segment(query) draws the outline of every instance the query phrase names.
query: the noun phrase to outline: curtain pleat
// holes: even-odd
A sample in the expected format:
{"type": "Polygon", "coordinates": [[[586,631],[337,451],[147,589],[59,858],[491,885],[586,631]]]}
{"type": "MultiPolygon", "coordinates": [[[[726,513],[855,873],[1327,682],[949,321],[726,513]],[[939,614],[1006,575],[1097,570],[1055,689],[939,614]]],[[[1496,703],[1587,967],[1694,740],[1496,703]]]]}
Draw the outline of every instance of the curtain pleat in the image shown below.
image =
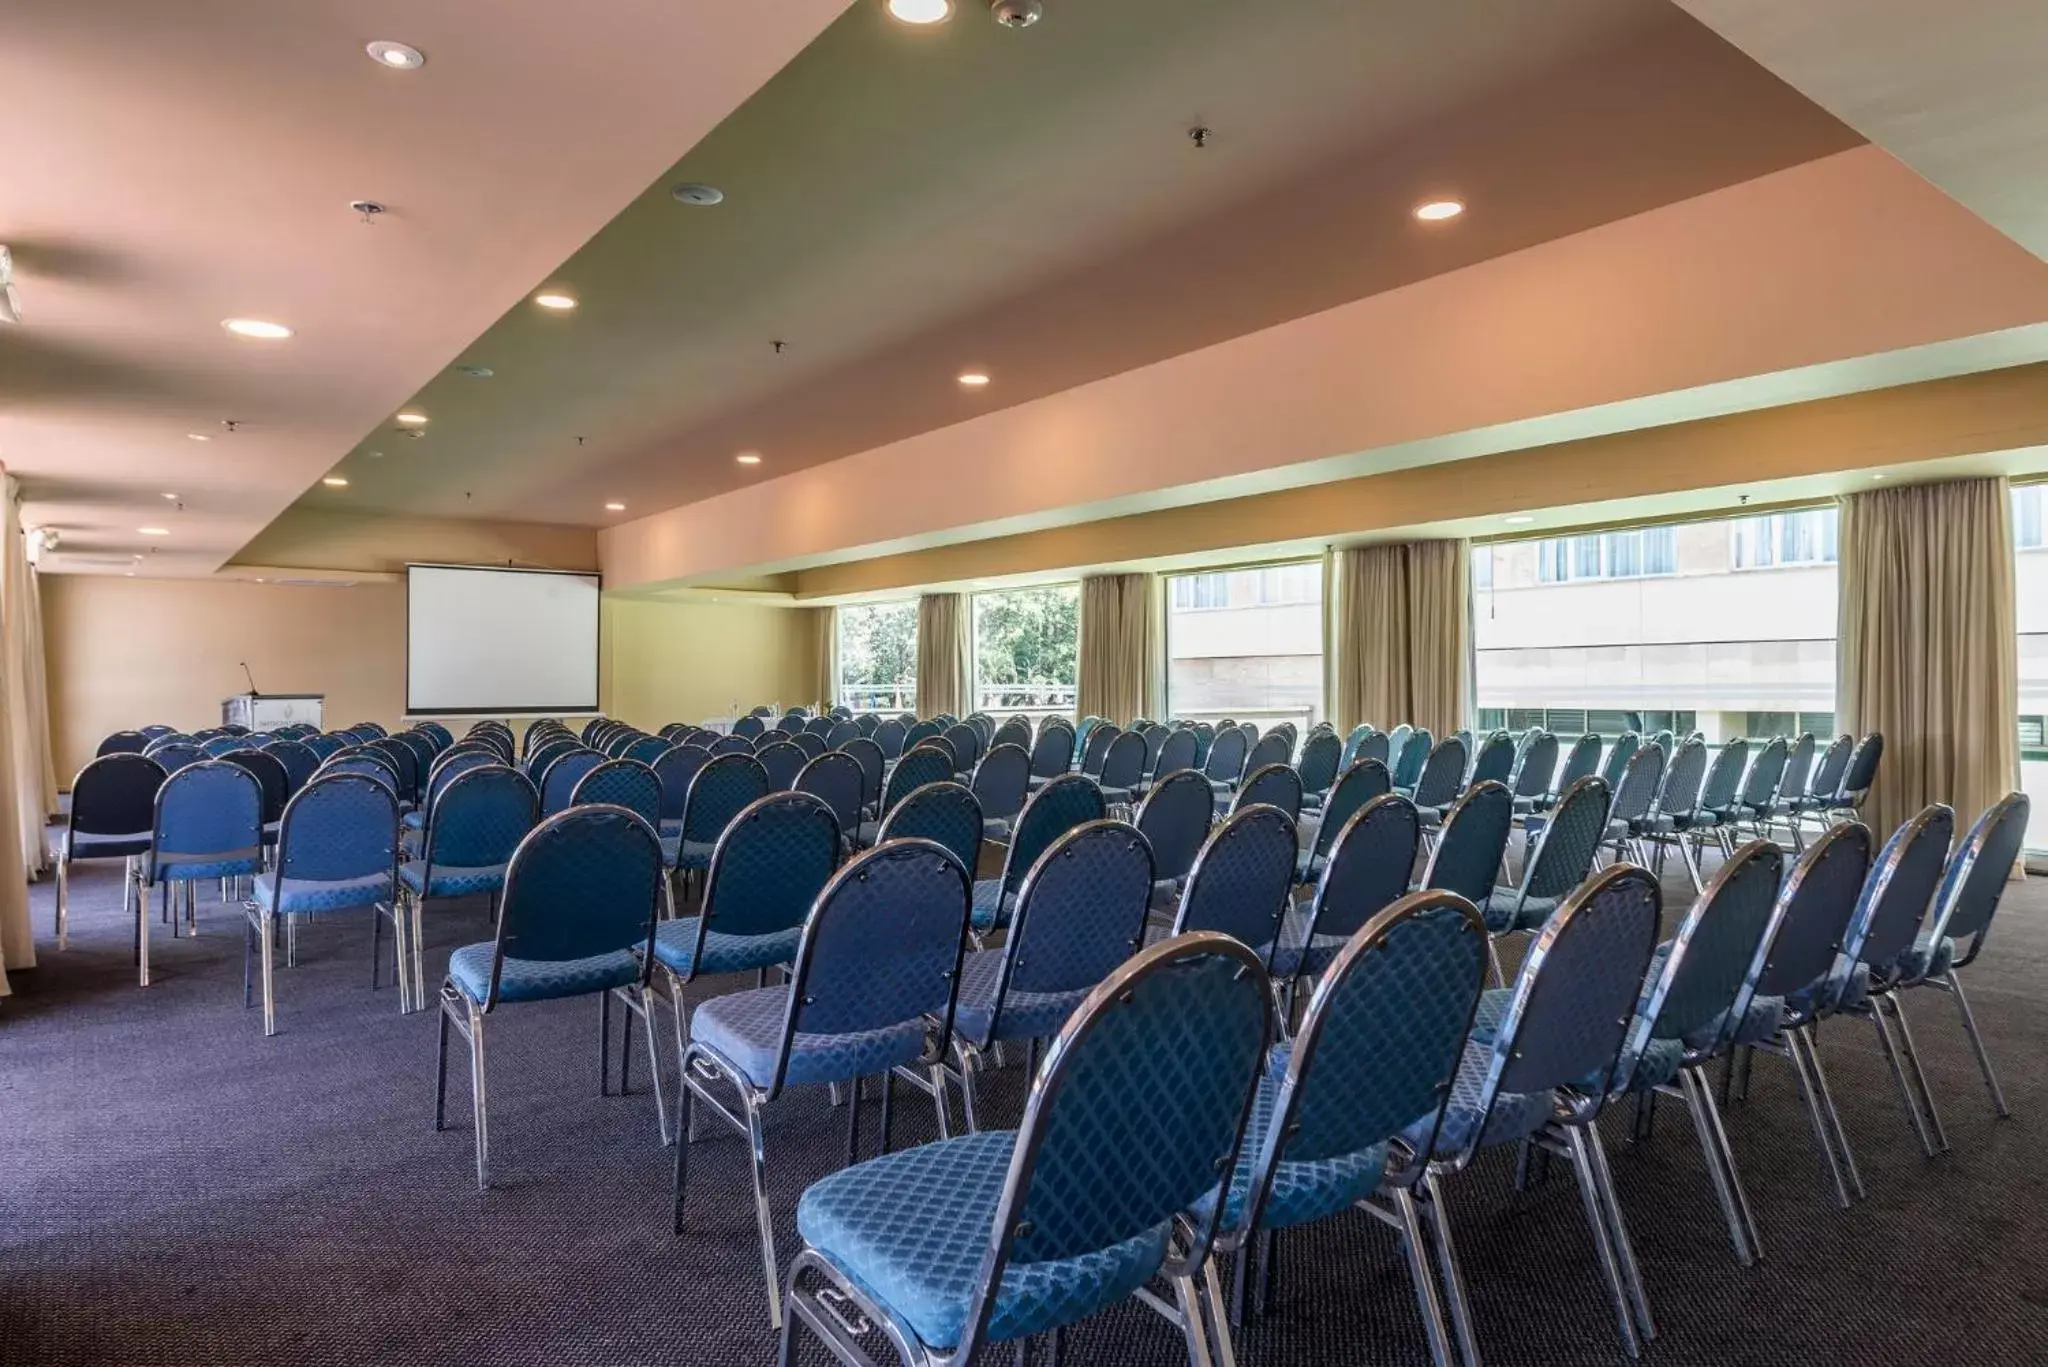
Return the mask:
{"type": "Polygon", "coordinates": [[[1470,547],[1464,539],[1364,546],[1332,552],[1330,571],[1331,715],[1342,730],[1367,721],[1384,730],[1406,722],[1444,736],[1464,725],[1469,717],[1471,688],[1470,547]]]}
{"type": "Polygon", "coordinates": [[[1844,728],[1855,734],[1883,733],[1886,748],[1862,814],[1879,842],[1926,804],[1945,801],[1955,809],[1960,833],[1982,810],[2018,786],[2018,677],[2014,555],[2007,481],[2001,477],[1873,490],[1842,499],[1839,531],[1838,708],[1844,728]]]}
{"type": "Polygon", "coordinates": [[[54,780],[50,768],[47,716],[38,724],[32,723],[31,698],[42,698],[44,663],[39,646],[39,602],[27,562],[24,536],[20,521],[18,481],[6,476],[4,502],[0,504],[0,606],[0,833],[0,857],[0,996],[8,993],[7,970],[34,967],[36,960],[29,914],[27,880],[46,863],[44,820],[54,805],[54,780]],[[34,655],[29,654],[31,640],[38,642],[34,655]]]}
{"type": "Polygon", "coordinates": [[[823,709],[829,709],[837,703],[836,693],[839,676],[837,654],[837,610],[834,606],[807,610],[812,617],[812,672],[810,692],[823,709]]]}
{"type": "Polygon", "coordinates": [[[926,717],[944,713],[962,717],[973,711],[968,696],[971,689],[969,603],[965,594],[928,594],[920,597],[917,648],[917,712],[926,717]]]}
{"type": "Polygon", "coordinates": [[[1087,577],[1081,584],[1078,698],[1076,711],[1083,716],[1099,716],[1127,726],[1138,717],[1158,717],[1161,688],[1160,667],[1163,639],[1158,581],[1154,574],[1138,573],[1087,577]]]}

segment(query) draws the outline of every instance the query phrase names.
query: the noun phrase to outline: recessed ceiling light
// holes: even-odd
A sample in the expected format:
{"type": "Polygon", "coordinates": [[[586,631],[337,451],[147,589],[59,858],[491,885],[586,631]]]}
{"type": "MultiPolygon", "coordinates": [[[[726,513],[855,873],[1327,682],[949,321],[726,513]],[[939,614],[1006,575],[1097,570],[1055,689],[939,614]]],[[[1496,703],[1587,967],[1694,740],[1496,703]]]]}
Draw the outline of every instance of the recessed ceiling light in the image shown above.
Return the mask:
{"type": "Polygon", "coordinates": [[[612,501],[606,503],[604,506],[607,511],[614,512],[621,512],[625,511],[626,505],[622,502],[612,501]]]}
{"type": "Polygon", "coordinates": [[[139,534],[150,536],[168,536],[169,532],[167,528],[151,527],[141,527],[137,529],[139,534]]]}
{"type": "Polygon", "coordinates": [[[1535,522],[1534,517],[1529,515],[1512,515],[1505,518],[1505,522],[1511,525],[1526,525],[1535,522]]]}
{"type": "Polygon", "coordinates": [[[987,373],[979,371],[969,371],[958,375],[958,383],[964,387],[973,388],[981,388],[987,386],[990,382],[990,377],[987,373]]]}
{"type": "Polygon", "coordinates": [[[886,8],[893,17],[906,24],[921,25],[936,23],[947,19],[951,12],[951,0],[887,0],[886,8]]]}
{"type": "Polygon", "coordinates": [[[395,420],[400,424],[408,426],[418,426],[426,424],[429,420],[427,415],[416,411],[409,410],[398,413],[395,420]]]}
{"type": "Polygon", "coordinates": [[[174,492],[165,492],[161,495],[164,499],[174,501],[178,499],[179,495],[174,492]]]}
{"type": "Polygon", "coordinates": [[[325,486],[338,488],[347,487],[349,482],[348,478],[341,476],[326,476],[322,481],[325,486]]]}
{"type": "Polygon", "coordinates": [[[186,434],[188,439],[197,442],[207,442],[211,440],[210,435],[202,433],[192,432],[186,434]]]}
{"type": "Polygon", "coordinates": [[[1450,199],[1426,201],[1413,210],[1415,218],[1424,221],[1441,221],[1455,218],[1464,212],[1465,206],[1461,201],[1450,199]]]}
{"type": "Polygon", "coordinates": [[[233,334],[251,339],[276,340],[290,338],[293,334],[292,329],[282,324],[258,319],[232,318],[223,321],[222,326],[233,334]]]}
{"type": "Polygon", "coordinates": [[[557,311],[573,310],[577,305],[576,299],[568,294],[551,291],[537,294],[533,298],[535,303],[544,308],[557,311]]]}
{"type": "Polygon", "coordinates": [[[673,186],[671,196],[678,202],[695,206],[713,206],[721,203],[725,197],[723,191],[714,186],[698,182],[686,182],[673,186]]]}
{"type": "Polygon", "coordinates": [[[387,40],[375,40],[366,45],[367,54],[381,65],[394,70],[414,70],[423,66],[426,59],[424,54],[417,49],[405,44],[387,40]]]}
{"type": "Polygon", "coordinates": [[[490,367],[478,364],[464,364],[456,367],[457,372],[471,378],[493,378],[494,372],[490,367]]]}
{"type": "Polygon", "coordinates": [[[737,454],[735,458],[736,462],[743,465],[757,465],[761,463],[762,457],[758,452],[750,451],[744,451],[737,454]]]}

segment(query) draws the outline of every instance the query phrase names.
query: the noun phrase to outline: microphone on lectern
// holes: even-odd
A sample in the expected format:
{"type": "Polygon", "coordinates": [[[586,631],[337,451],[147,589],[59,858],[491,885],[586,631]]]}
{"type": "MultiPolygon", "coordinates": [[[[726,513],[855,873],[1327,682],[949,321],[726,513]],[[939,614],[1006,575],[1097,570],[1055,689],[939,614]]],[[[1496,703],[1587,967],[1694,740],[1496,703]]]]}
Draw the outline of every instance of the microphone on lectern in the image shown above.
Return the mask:
{"type": "Polygon", "coordinates": [[[239,662],[245,673],[245,678],[249,684],[249,690],[252,697],[261,696],[256,686],[246,661],[239,662]]]}

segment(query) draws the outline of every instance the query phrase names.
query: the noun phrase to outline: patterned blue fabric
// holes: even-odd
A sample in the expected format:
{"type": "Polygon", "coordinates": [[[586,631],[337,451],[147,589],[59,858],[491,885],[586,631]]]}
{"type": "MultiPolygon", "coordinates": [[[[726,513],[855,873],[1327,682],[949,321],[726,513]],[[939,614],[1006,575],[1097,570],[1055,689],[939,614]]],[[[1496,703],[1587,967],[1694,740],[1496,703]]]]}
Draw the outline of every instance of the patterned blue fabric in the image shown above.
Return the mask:
{"type": "Polygon", "coordinates": [[[712,757],[709,749],[694,742],[674,746],[655,761],[654,767],[662,788],[662,814],[664,823],[678,823],[683,818],[690,784],[698,772],[712,757]]]}
{"type": "Polygon", "coordinates": [[[1953,938],[1944,936],[1937,940],[1927,931],[1917,937],[1913,945],[1898,957],[1897,975],[1903,980],[1910,981],[1929,976],[1939,976],[1947,972],[1955,960],[1956,942],[1953,938]]]}
{"type": "Polygon", "coordinates": [[[1562,900],[1556,897],[1524,897],[1516,889],[1496,889],[1481,909],[1490,930],[1497,934],[1541,929],[1562,900]]]}
{"type": "Polygon", "coordinates": [[[973,927],[978,931],[987,931],[1007,924],[1016,899],[1016,893],[1003,891],[1001,879],[977,880],[972,887],[971,915],[973,927]]]}
{"type": "Polygon", "coordinates": [[[128,835],[98,834],[75,832],[70,836],[70,857],[74,859],[125,857],[146,853],[149,848],[151,836],[150,831],[145,830],[128,835]]]}
{"type": "Polygon", "coordinates": [[[1339,771],[1339,760],[1342,755],[1343,743],[1330,731],[1313,732],[1304,744],[1298,768],[1304,793],[1311,797],[1317,797],[1327,792],[1335,781],[1339,771]]]}
{"type": "Polygon", "coordinates": [[[1022,748],[1012,745],[1000,745],[990,750],[973,773],[971,788],[986,820],[1005,820],[1015,817],[1022,809],[1026,798],[1030,776],[1030,759],[1022,748]]]}
{"type": "Polygon", "coordinates": [[[1472,786],[1450,811],[1423,880],[1425,887],[1453,891],[1478,905],[1489,903],[1512,825],[1513,803],[1511,791],[1498,780],[1484,780],[1472,786]]]}
{"type": "Polygon", "coordinates": [[[1275,764],[1253,771],[1233,799],[1232,808],[1239,811],[1251,805],[1268,805],[1276,808],[1287,816],[1290,821],[1298,820],[1301,812],[1302,794],[1299,777],[1292,768],[1275,764]]]}
{"type": "Polygon", "coordinates": [[[1454,800],[1463,784],[1468,752],[1463,742],[1456,736],[1450,736],[1432,750],[1413,786],[1413,799],[1418,807],[1426,809],[1441,809],[1454,800]]]}
{"type": "MultiPolygon", "coordinates": [[[[691,1019],[691,1038],[729,1059],[752,1086],[765,1089],[773,1086],[789,1005],[789,987],[777,986],[733,993],[711,999],[698,1006],[691,1019]]],[[[872,1029],[837,1033],[795,1033],[783,1084],[842,1082],[886,1072],[891,1067],[915,1062],[924,1050],[928,1031],[920,1020],[907,1020],[872,1029]]]]}
{"type": "Polygon", "coordinates": [[[766,773],[770,791],[786,791],[792,788],[808,759],[803,750],[793,743],[778,741],[765,746],[755,752],[754,757],[766,773]]]}
{"type": "MultiPolygon", "coordinates": [[[[928,1346],[949,1350],[961,1343],[982,1257],[991,1243],[999,1199],[1016,1139],[1010,1132],[984,1132],[880,1157],[831,1176],[811,1186],[798,1205],[797,1220],[802,1237],[875,1302],[885,1307],[928,1346]]],[[[1009,1263],[993,1296],[986,1339],[1002,1343],[1073,1322],[1127,1297],[1151,1278],[1165,1260],[1168,1227],[1164,1222],[1129,1239],[1067,1259],[1009,1263]]]]}
{"type": "Polygon", "coordinates": [[[250,875],[261,871],[263,862],[259,848],[241,854],[229,853],[210,856],[145,856],[142,865],[143,882],[153,885],[163,880],[199,880],[250,875]]]}
{"type": "MultiPolygon", "coordinates": [[[[1001,884],[1005,894],[1014,894],[1038,858],[1063,834],[1087,822],[1101,819],[1106,811],[1101,789],[1090,779],[1079,774],[1055,778],[1030,798],[1016,823],[1004,863],[1001,884]]],[[[977,891],[977,918],[981,913],[980,895],[977,891]]]]}
{"type": "Polygon", "coordinates": [[[1786,1015],[1786,1000],[1780,996],[1759,996],[1752,997],[1740,1021],[1732,1030],[1731,1043],[1739,1045],[1752,1045],[1774,1038],[1781,1028],[1786,1015]]]}
{"type": "Polygon", "coordinates": [[[1859,824],[1844,823],[1831,829],[1805,851],[1780,895],[1785,901],[1778,930],[1755,988],[1760,996],[1782,996],[1809,986],[1833,970],[1844,935],[1861,895],[1871,855],[1870,831],[1859,824]]]}
{"type": "Polygon", "coordinates": [[[662,869],[657,836],[643,819],[621,810],[600,807],[574,807],[543,822],[517,847],[507,871],[498,920],[498,941],[506,958],[549,962],[600,959],[617,953],[632,962],[629,950],[649,940],[658,906],[662,869]]]}
{"type": "Polygon", "coordinates": [[[749,971],[793,962],[801,942],[802,926],[776,933],[753,935],[730,935],[715,931],[705,932],[701,957],[698,957],[699,918],[689,917],[659,923],[655,933],[655,958],[681,977],[749,971]]]}
{"type": "Polygon", "coordinates": [[[800,929],[837,865],[840,841],[836,820],[822,801],[805,793],[775,793],[749,806],[729,825],[715,852],[704,894],[704,924],[727,937],[776,936],[800,929]]]}
{"type": "Polygon", "coordinates": [[[1933,934],[1921,927],[1942,876],[1953,834],[1954,814],[1947,806],[1936,803],[1901,825],[1886,843],[1860,897],[1841,951],[1844,959],[1879,967],[1887,983],[1920,936],[1933,934]]]}
{"type": "MultiPolygon", "coordinates": [[[[516,1002],[547,1000],[586,995],[632,984],[639,977],[639,965],[631,953],[622,951],[568,960],[524,960],[506,956],[500,973],[498,1002],[516,1002]]],[[[494,948],[489,942],[462,947],[451,954],[448,977],[466,997],[480,1003],[487,1001],[494,948]]]]}
{"type": "Polygon", "coordinates": [[[201,761],[171,775],[158,791],[153,847],[144,864],[145,881],[223,877],[256,873],[262,869],[262,789],[252,774],[224,761],[201,761]]]}
{"type": "Polygon", "coordinates": [[[996,1000],[1004,949],[976,951],[965,958],[955,1021],[957,1034],[980,1045],[997,1038],[1008,1040],[1039,1038],[1054,1034],[1093,987],[1064,991],[1037,993],[1012,990],[1002,1000],[999,1035],[991,1037],[991,1025],[996,1023],[996,1000]]]}
{"type": "Polygon", "coordinates": [[[413,860],[401,864],[398,871],[399,880],[412,894],[434,898],[453,898],[497,892],[503,887],[507,864],[476,866],[434,865],[430,887],[426,881],[426,860],[413,860]]]}
{"type": "Polygon", "coordinates": [[[1296,836],[1293,823],[1277,810],[1265,808],[1240,811],[1217,829],[1203,849],[1186,884],[1174,925],[1174,934],[1213,929],[1230,935],[1267,958],[1289,910],[1296,859],[1296,836]]]}
{"type": "Polygon", "coordinates": [[[312,914],[371,906],[388,899],[391,894],[391,880],[387,874],[373,874],[352,879],[308,882],[287,879],[281,902],[278,893],[278,875],[275,870],[257,875],[253,883],[255,900],[262,910],[277,914],[312,914]]]}
{"type": "Polygon", "coordinates": [[[1329,850],[1349,819],[1369,801],[1392,791],[1392,777],[1385,764],[1377,760],[1360,759],[1342,774],[1325,803],[1310,854],[1302,867],[1304,874],[1300,881],[1309,881],[1308,873],[1319,874],[1329,850]]]}
{"type": "Polygon", "coordinates": [[[1207,780],[1190,769],[1171,770],[1153,785],[1137,815],[1136,824],[1151,844],[1157,873],[1162,878],[1185,878],[1208,837],[1213,814],[1213,800],[1207,780]]]}
{"type": "Polygon", "coordinates": [[[637,761],[622,758],[610,761],[592,770],[576,783],[571,800],[574,805],[607,804],[620,806],[639,815],[651,825],[658,827],[662,816],[662,791],[659,779],[650,767],[637,761]]]}
{"type": "Polygon", "coordinates": [[[729,754],[716,756],[702,767],[691,780],[685,804],[678,864],[685,869],[709,867],[710,851],[721,834],[742,811],[772,791],[768,773],[752,755],[729,754]]]}
{"type": "Polygon", "coordinates": [[[882,839],[920,838],[932,840],[953,854],[971,874],[977,866],[984,827],[981,809],[969,790],[956,783],[947,781],[928,785],[914,791],[890,811],[886,821],[880,824],[865,843],[872,844],[882,839]]]}
{"type": "Polygon", "coordinates": [[[796,779],[795,790],[818,798],[830,809],[841,832],[853,833],[861,823],[865,777],[859,761],[844,752],[834,751],[809,761],[796,779]]]}
{"type": "Polygon", "coordinates": [[[1518,1006],[1500,1028],[1497,1086],[1503,1091],[1536,1093],[1574,1084],[1598,1070],[1611,1070],[1623,1050],[1657,941],[1660,911],[1659,886],[1648,872],[1622,864],[1604,871],[1573,895],[1532,946],[1516,985],[1518,1006]]]}
{"type": "Polygon", "coordinates": [[[882,801],[885,815],[916,790],[931,784],[952,781],[954,774],[952,757],[935,745],[911,750],[895,763],[888,776],[882,801]]]}
{"type": "MultiPolygon", "coordinates": [[[[2016,791],[1991,806],[1978,817],[1956,851],[1943,878],[1935,904],[1941,909],[1932,932],[1959,940],[1981,936],[1988,929],[2008,881],[2008,872],[2019,857],[2030,815],[2030,799],[2016,791]]],[[[1860,746],[1843,786],[1858,791],[1859,780],[1865,789],[1876,764],[1872,758],[1867,771],[1859,769],[1866,747],[1882,747],[1882,736],[1874,733],[1860,746]]]]}
{"type": "MultiPolygon", "coordinates": [[[[1274,1166],[1260,1220],[1260,1229],[1290,1228],[1334,1215],[1372,1194],[1385,1174],[1389,1145],[1383,1140],[1357,1150],[1311,1161],[1280,1160],[1274,1166]]],[[[1280,1087],[1270,1075],[1261,1077],[1243,1145],[1243,1155],[1234,1170],[1223,1218],[1223,1228],[1241,1229],[1255,1174],[1252,1156],[1264,1150],[1270,1135],[1280,1087]]],[[[1196,1202],[1195,1213],[1206,1216],[1214,1206],[1214,1191],[1206,1193],[1196,1202]]]]}
{"type": "Polygon", "coordinates": [[[1404,1131],[1403,1140],[1418,1153],[1433,1159],[1455,1160],[1476,1149],[1522,1139],[1541,1127],[1550,1118],[1554,1106],[1548,1092],[1523,1094],[1496,1092],[1490,1110],[1485,1105],[1485,1080],[1492,1066],[1493,1047],[1475,1042],[1467,1044],[1437,1136],[1434,1151],[1426,1153],[1435,1116],[1420,1117],[1404,1131]]]}
{"type": "Polygon", "coordinates": [[[567,809],[571,805],[575,788],[584,776],[605,762],[605,756],[600,752],[592,750],[572,752],[559,758],[549,767],[541,781],[541,816],[552,816],[567,809]]]}
{"type": "Polygon", "coordinates": [[[1047,779],[1069,771],[1072,767],[1075,739],[1073,731],[1059,725],[1048,725],[1040,733],[1031,750],[1031,773],[1034,778],[1047,779]]]}
{"type": "Polygon", "coordinates": [[[1290,913],[1290,925],[1272,962],[1272,972],[1282,977],[1322,971],[1340,946],[1380,911],[1406,893],[1421,833],[1416,808],[1405,799],[1392,794],[1373,799],[1352,816],[1336,842],[1307,913],[1290,913]]]}

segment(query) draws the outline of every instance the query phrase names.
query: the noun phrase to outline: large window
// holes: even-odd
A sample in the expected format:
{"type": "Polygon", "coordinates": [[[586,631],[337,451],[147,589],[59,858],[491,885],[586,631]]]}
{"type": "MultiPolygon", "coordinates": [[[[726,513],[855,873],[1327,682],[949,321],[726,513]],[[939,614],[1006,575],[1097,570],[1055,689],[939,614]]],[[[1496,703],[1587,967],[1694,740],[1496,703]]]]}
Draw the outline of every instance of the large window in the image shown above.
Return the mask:
{"type": "Polygon", "coordinates": [[[1324,630],[1322,562],[1306,561],[1244,569],[1171,576],[1168,581],[1167,656],[1168,712],[1174,717],[1213,721],[1226,716],[1267,727],[1280,720],[1293,720],[1301,732],[1322,718],[1324,630]]]}
{"type": "Polygon", "coordinates": [[[1078,679],[1079,585],[1068,584],[979,594],[973,596],[973,708],[999,717],[1020,714],[1036,717],[1051,713],[1072,714],[1076,705],[1078,679]]]}
{"type": "Polygon", "coordinates": [[[837,610],[838,652],[837,702],[857,712],[870,711],[888,713],[916,710],[917,602],[911,601],[844,606],[837,610]]]}
{"type": "MultiPolygon", "coordinates": [[[[2044,516],[2048,510],[2048,484],[2031,484],[2011,490],[2015,555],[2016,610],[2018,637],[2020,751],[2022,786],[2033,802],[2025,845],[2030,852],[2048,852],[2048,547],[2044,547],[2044,516]]],[[[1973,819],[1974,814],[1958,814],[1959,821],[1973,819]]]]}
{"type": "Polygon", "coordinates": [[[1579,537],[1496,543],[1474,549],[1474,617],[1477,703],[1483,720],[1513,727],[1539,723],[1567,738],[1587,730],[1610,736],[1624,730],[1700,730],[1710,741],[1832,729],[1835,700],[1835,512],[1826,509],[1756,518],[1672,525],[1579,537]]]}

